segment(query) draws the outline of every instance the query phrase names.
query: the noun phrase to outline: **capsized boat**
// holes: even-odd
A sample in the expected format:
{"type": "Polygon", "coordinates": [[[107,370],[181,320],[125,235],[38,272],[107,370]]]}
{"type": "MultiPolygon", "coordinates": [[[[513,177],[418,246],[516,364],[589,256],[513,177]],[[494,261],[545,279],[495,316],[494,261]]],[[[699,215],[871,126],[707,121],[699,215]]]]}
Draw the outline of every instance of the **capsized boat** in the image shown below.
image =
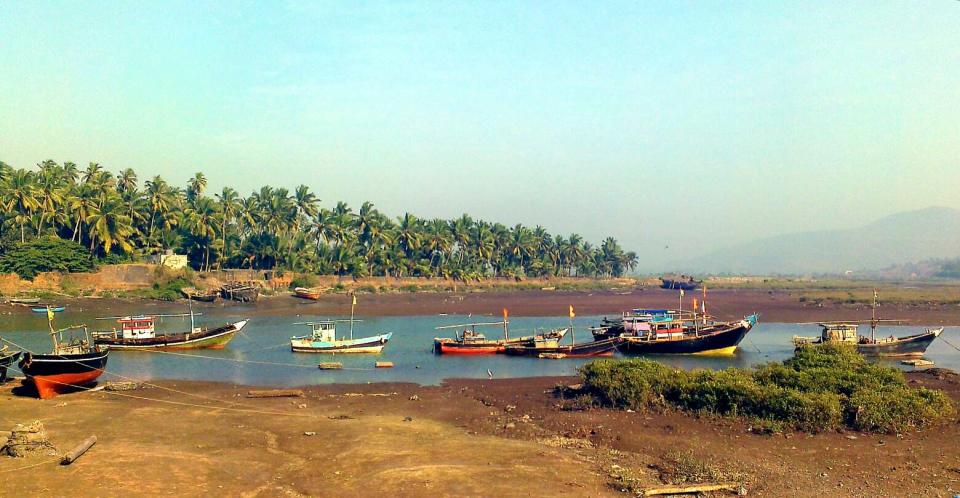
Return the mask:
{"type": "Polygon", "coordinates": [[[877,338],[876,329],[880,323],[902,323],[902,320],[879,319],[877,316],[878,298],[876,290],[872,306],[872,318],[867,320],[833,321],[820,322],[816,323],[821,327],[821,335],[817,337],[794,336],[793,341],[797,349],[813,345],[828,343],[840,343],[855,344],[858,352],[866,356],[881,357],[921,357],[929,346],[943,331],[943,327],[928,329],[921,333],[900,337],[892,336],[877,338]],[[871,328],[870,337],[858,335],[858,329],[860,324],[869,324],[871,328]]]}
{"type": "Polygon", "coordinates": [[[314,322],[302,322],[298,324],[309,326],[312,332],[308,335],[291,337],[291,348],[293,352],[328,353],[381,353],[385,345],[392,338],[392,333],[384,333],[362,338],[354,338],[352,333],[353,329],[351,319],[351,336],[338,339],[336,335],[336,320],[326,320],[314,322]]]}
{"type": "Polygon", "coordinates": [[[8,347],[5,344],[0,350],[0,382],[6,381],[7,375],[8,367],[14,363],[22,353],[19,351],[10,351],[8,347]]]}
{"type": "Polygon", "coordinates": [[[696,280],[691,276],[684,275],[666,275],[660,278],[661,282],[661,288],[666,289],[681,289],[687,291],[697,289],[702,284],[702,280],[696,280]]]}
{"type": "Polygon", "coordinates": [[[85,325],[74,326],[54,331],[52,324],[52,313],[50,313],[50,333],[54,348],[50,354],[37,354],[25,352],[19,364],[20,371],[25,375],[24,384],[34,386],[41,399],[48,399],[62,393],[85,387],[95,382],[103,372],[106,366],[109,351],[101,348],[92,342],[85,325]],[[79,330],[83,330],[83,334],[80,338],[74,333],[79,330]],[[65,331],[70,333],[65,339],[64,335],[65,331]]]}
{"type": "Polygon", "coordinates": [[[40,303],[40,298],[11,298],[9,301],[10,304],[15,305],[35,305],[40,303]]]}
{"type": "Polygon", "coordinates": [[[222,298],[234,300],[240,302],[256,302],[259,296],[260,287],[251,282],[232,282],[221,285],[220,293],[222,298]]]}
{"type": "Polygon", "coordinates": [[[195,316],[191,306],[190,314],[156,315],[144,315],[98,318],[104,320],[116,320],[121,329],[93,332],[93,339],[96,344],[112,349],[125,350],[165,350],[188,349],[223,349],[248,322],[246,319],[212,328],[195,327],[195,316]],[[190,331],[157,334],[155,329],[156,319],[165,317],[190,317],[190,331]]]}

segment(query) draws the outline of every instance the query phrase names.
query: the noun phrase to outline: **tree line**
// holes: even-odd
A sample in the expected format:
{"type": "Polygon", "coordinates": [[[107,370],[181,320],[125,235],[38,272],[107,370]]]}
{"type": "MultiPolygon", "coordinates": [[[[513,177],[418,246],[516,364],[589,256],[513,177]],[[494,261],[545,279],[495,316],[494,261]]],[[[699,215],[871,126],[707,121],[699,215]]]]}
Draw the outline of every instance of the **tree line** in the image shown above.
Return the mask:
{"type": "Polygon", "coordinates": [[[157,176],[140,183],[135,170],[127,168],[114,175],[95,162],[81,170],[75,163],[46,160],[33,169],[15,168],[0,161],[0,244],[9,246],[55,236],[82,245],[90,254],[107,262],[131,261],[170,250],[188,254],[193,268],[203,271],[224,268],[278,269],[309,273],[363,276],[408,276],[441,277],[467,280],[487,277],[564,276],[620,276],[634,269],[638,261],[635,252],[624,251],[612,236],[595,246],[578,235],[552,235],[540,226],[506,225],[473,219],[466,214],[454,219],[423,219],[408,213],[393,219],[366,202],[355,210],[342,201],[326,209],[310,188],[302,184],[293,190],[264,186],[244,198],[229,186],[209,196],[205,174],[197,172],[182,189],[157,176]]]}

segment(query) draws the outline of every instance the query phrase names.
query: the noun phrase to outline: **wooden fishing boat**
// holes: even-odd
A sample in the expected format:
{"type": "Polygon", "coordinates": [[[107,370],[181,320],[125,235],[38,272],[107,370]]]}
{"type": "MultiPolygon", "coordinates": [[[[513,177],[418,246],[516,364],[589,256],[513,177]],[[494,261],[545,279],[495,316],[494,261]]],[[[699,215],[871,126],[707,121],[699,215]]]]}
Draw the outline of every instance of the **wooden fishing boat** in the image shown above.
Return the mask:
{"type": "Polygon", "coordinates": [[[5,344],[0,350],[0,382],[6,381],[7,376],[7,372],[10,365],[14,364],[21,354],[21,351],[10,351],[8,347],[5,344]]]}
{"type": "Polygon", "coordinates": [[[41,400],[93,384],[106,368],[109,351],[101,348],[91,341],[86,326],[80,325],[57,330],[53,330],[51,317],[51,339],[54,347],[50,354],[36,354],[25,352],[19,364],[19,368],[25,376],[24,384],[34,386],[41,400]],[[72,332],[83,329],[83,337],[79,338],[72,334],[66,340],[63,336],[64,332],[72,332]]]}
{"type": "Polygon", "coordinates": [[[633,333],[625,333],[620,336],[621,341],[618,345],[618,350],[625,354],[635,355],[652,354],[732,355],[742,340],[758,321],[758,314],[752,314],[738,321],[724,322],[710,322],[692,328],[681,323],[664,322],[660,323],[653,322],[647,323],[645,328],[643,322],[638,323],[633,333]]]}
{"type": "Polygon", "coordinates": [[[256,302],[259,296],[260,289],[259,286],[249,283],[234,282],[236,283],[228,283],[221,286],[220,293],[221,297],[225,299],[229,299],[241,302],[245,302],[249,303],[256,302]]]}
{"type": "Polygon", "coordinates": [[[47,313],[48,311],[56,313],[65,311],[65,306],[48,306],[50,305],[42,307],[35,307],[31,308],[32,312],[37,313],[47,313]]]}
{"type": "Polygon", "coordinates": [[[392,338],[392,333],[379,334],[367,337],[353,338],[351,326],[351,336],[338,339],[336,335],[336,325],[337,321],[333,320],[315,322],[304,322],[299,324],[309,326],[312,332],[308,335],[291,337],[291,348],[293,352],[326,353],[334,354],[339,353],[381,353],[385,345],[392,338]]]}
{"type": "Polygon", "coordinates": [[[40,298],[11,298],[9,301],[10,304],[19,305],[36,305],[40,303],[40,298]]]}
{"type": "Polygon", "coordinates": [[[321,296],[323,294],[323,290],[319,288],[312,288],[298,287],[294,289],[294,296],[300,298],[312,300],[318,300],[321,296]]]}
{"type": "Polygon", "coordinates": [[[621,338],[610,338],[602,340],[575,344],[560,345],[558,340],[552,339],[536,339],[533,344],[517,345],[509,345],[505,347],[505,354],[513,356],[524,356],[554,359],[596,357],[612,357],[620,342],[621,338]]]}
{"type": "Polygon", "coordinates": [[[111,349],[124,350],[167,350],[190,349],[223,349],[248,322],[247,319],[213,328],[194,327],[194,316],[191,312],[189,315],[168,315],[109,317],[103,319],[116,319],[120,326],[119,330],[93,332],[93,339],[95,344],[111,349]],[[191,316],[191,329],[186,332],[156,334],[155,325],[157,317],[184,317],[191,316]]]}
{"type": "Polygon", "coordinates": [[[455,333],[455,337],[434,338],[434,352],[438,354],[455,355],[487,355],[504,353],[507,346],[514,345],[532,345],[538,337],[558,340],[566,334],[568,329],[564,328],[547,331],[533,336],[509,337],[509,322],[505,320],[500,322],[474,323],[436,327],[436,329],[463,329],[461,333],[455,333]],[[504,329],[504,339],[489,339],[482,333],[476,331],[477,327],[492,327],[501,325],[504,329]]]}
{"type": "Polygon", "coordinates": [[[692,276],[682,275],[678,276],[674,275],[672,276],[665,276],[660,278],[661,282],[661,288],[666,289],[681,289],[686,291],[695,290],[702,284],[702,280],[695,280],[692,276]]]}
{"type": "Polygon", "coordinates": [[[203,302],[214,302],[219,296],[219,292],[216,290],[201,290],[191,287],[185,287],[180,291],[184,296],[186,298],[194,301],[203,302]]]}
{"type": "Polygon", "coordinates": [[[817,337],[810,337],[794,336],[793,341],[797,349],[809,346],[828,343],[840,343],[855,344],[857,351],[865,356],[880,357],[919,357],[923,355],[929,346],[943,331],[943,327],[928,329],[921,333],[900,337],[892,336],[877,338],[876,329],[880,323],[903,323],[903,320],[895,320],[879,319],[876,312],[878,305],[878,297],[875,290],[872,308],[872,317],[868,320],[834,321],[820,322],[816,323],[821,327],[821,335],[817,337]],[[858,335],[858,329],[861,324],[869,324],[871,328],[870,337],[858,335]]]}

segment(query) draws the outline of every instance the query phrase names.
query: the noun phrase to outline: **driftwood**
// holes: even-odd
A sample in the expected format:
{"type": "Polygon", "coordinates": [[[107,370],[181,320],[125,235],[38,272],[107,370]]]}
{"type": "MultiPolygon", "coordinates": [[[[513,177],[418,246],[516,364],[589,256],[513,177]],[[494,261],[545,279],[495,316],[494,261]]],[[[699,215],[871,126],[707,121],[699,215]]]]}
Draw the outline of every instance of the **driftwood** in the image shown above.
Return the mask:
{"type": "Polygon", "coordinates": [[[671,495],[676,494],[686,494],[699,493],[724,490],[735,491],[739,491],[741,485],[737,483],[705,483],[703,484],[680,486],[664,486],[648,488],[643,491],[643,496],[671,495]]]}
{"type": "Polygon", "coordinates": [[[343,368],[343,364],[339,362],[326,362],[318,364],[318,368],[324,370],[334,370],[343,368]]]}
{"type": "Polygon", "coordinates": [[[378,361],[374,364],[376,368],[393,368],[394,366],[393,362],[385,361],[378,361]]]}
{"type": "Polygon", "coordinates": [[[69,452],[64,455],[61,460],[61,465],[69,465],[75,461],[97,442],[97,438],[95,435],[89,437],[69,452]]]}
{"type": "Polygon", "coordinates": [[[304,391],[297,389],[275,389],[273,390],[254,390],[248,391],[247,398],[264,398],[287,397],[304,397],[304,391]]]}

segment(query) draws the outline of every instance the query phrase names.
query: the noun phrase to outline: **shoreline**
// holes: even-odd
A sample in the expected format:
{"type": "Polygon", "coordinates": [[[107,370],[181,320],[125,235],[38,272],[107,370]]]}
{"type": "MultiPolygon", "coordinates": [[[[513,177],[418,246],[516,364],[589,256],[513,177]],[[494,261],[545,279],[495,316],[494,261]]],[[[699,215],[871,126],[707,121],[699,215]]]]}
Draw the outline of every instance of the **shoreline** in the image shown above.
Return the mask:
{"type": "MultiPolygon", "coordinates": [[[[943,495],[960,491],[960,473],[942,465],[960,459],[958,424],[894,435],[848,432],[761,434],[752,431],[749,421],[698,416],[674,411],[631,412],[604,408],[567,409],[552,387],[578,382],[577,376],[504,379],[446,379],[439,387],[397,382],[303,386],[304,398],[246,398],[247,391],[261,387],[209,381],[157,381],[139,390],[110,393],[105,391],[79,392],[44,401],[11,395],[11,382],[0,387],[0,430],[41,419],[52,443],[62,452],[94,433],[99,442],[66,471],[46,455],[17,459],[0,456],[0,473],[35,464],[28,472],[5,472],[5,485],[11,494],[101,496],[132,485],[145,494],[256,496],[291,495],[382,496],[539,496],[559,493],[581,496],[620,496],[625,483],[642,487],[663,485],[657,471],[679,452],[734,474],[752,496],[895,495],[943,495]],[[135,473],[102,471],[126,468],[150,454],[151,465],[137,465],[135,473]]],[[[912,385],[942,388],[955,400],[960,400],[960,376],[932,371],[906,374],[912,385]]]]}
{"type": "MultiPolygon", "coordinates": [[[[675,291],[641,287],[630,290],[568,291],[521,290],[517,291],[382,293],[374,294],[358,294],[357,317],[372,316],[421,316],[442,314],[457,315],[500,316],[504,307],[512,316],[566,316],[569,306],[574,306],[576,313],[582,316],[616,316],[624,311],[639,307],[660,308],[677,308],[678,297],[675,291]]],[[[870,307],[866,304],[803,301],[798,292],[745,289],[718,289],[709,291],[707,311],[719,319],[733,320],[758,311],[761,321],[775,323],[800,323],[833,320],[869,319],[870,307]]],[[[325,294],[317,301],[304,300],[288,294],[263,296],[254,305],[219,300],[213,304],[194,302],[194,309],[199,312],[210,310],[236,311],[252,318],[259,317],[297,315],[344,316],[350,313],[350,296],[346,294],[325,294]]],[[[187,305],[185,300],[163,301],[141,298],[63,298],[50,301],[87,311],[123,314],[183,312],[187,305]]],[[[884,318],[908,321],[914,325],[960,326],[960,305],[937,303],[920,304],[890,303],[882,305],[881,311],[884,318]]],[[[0,305],[0,310],[30,313],[29,307],[0,305]]],[[[685,307],[692,305],[692,299],[701,295],[691,291],[684,302],[685,307]]]]}

